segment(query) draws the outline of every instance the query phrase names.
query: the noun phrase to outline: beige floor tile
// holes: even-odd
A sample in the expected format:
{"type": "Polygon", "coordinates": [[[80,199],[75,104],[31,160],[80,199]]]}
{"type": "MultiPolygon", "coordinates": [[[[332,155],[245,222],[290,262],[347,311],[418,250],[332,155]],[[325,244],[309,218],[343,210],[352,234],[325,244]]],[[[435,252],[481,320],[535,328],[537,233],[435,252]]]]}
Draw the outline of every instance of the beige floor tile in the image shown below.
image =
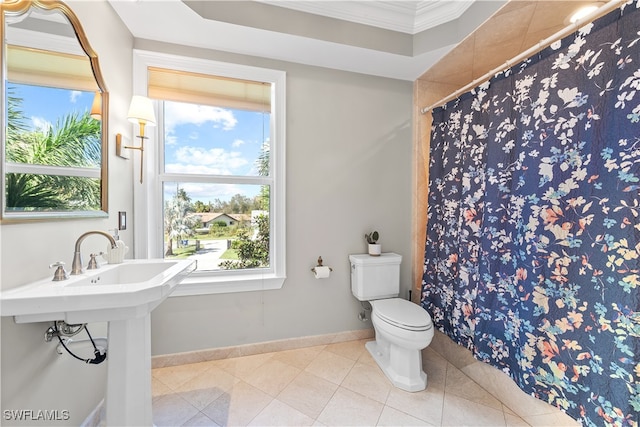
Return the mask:
{"type": "Polygon", "coordinates": [[[440,425],[442,419],[444,395],[442,390],[438,390],[434,391],[429,387],[425,390],[413,393],[404,391],[394,387],[390,391],[389,395],[386,402],[386,405],[418,418],[426,422],[436,425],[440,425]]]}
{"type": "Polygon", "coordinates": [[[377,366],[373,366],[357,362],[342,382],[341,386],[350,390],[358,393],[384,404],[386,401],[390,391],[393,386],[381,370],[377,366]]]}
{"type": "Polygon", "coordinates": [[[316,419],[329,401],[337,389],[338,385],[310,373],[306,372],[302,372],[276,397],[281,401],[309,416],[316,419]]]}
{"type": "Polygon", "coordinates": [[[173,390],[174,390],[186,382],[194,378],[209,368],[211,364],[204,362],[198,363],[165,367],[152,370],[152,376],[156,378],[173,390]]]}
{"type": "Polygon", "coordinates": [[[506,426],[505,415],[501,409],[499,410],[447,393],[444,398],[444,402],[442,424],[444,426],[475,426],[502,427],[506,426]]]}
{"type": "Polygon", "coordinates": [[[301,369],[305,369],[320,353],[326,346],[324,345],[283,351],[274,354],[273,360],[278,360],[301,369]]]}
{"type": "Polygon", "coordinates": [[[194,427],[198,426],[205,427],[221,427],[207,416],[200,412],[181,426],[185,427],[194,427]]]}
{"type": "Polygon", "coordinates": [[[502,411],[502,403],[468,377],[461,371],[453,365],[449,365],[447,369],[446,378],[446,386],[445,391],[447,395],[451,394],[465,399],[474,402],[502,411]]]}
{"type": "Polygon", "coordinates": [[[355,363],[355,361],[328,351],[323,351],[304,369],[306,371],[332,382],[336,384],[340,384],[346,376],[355,363]]]}
{"type": "Polygon", "coordinates": [[[341,342],[327,345],[325,350],[337,354],[341,356],[355,361],[359,359],[363,352],[368,352],[365,348],[365,343],[370,340],[362,340],[341,342]]]}
{"type": "Polygon", "coordinates": [[[370,351],[364,351],[360,356],[357,361],[358,362],[366,364],[372,366],[378,366],[376,361],[373,358],[369,352],[370,351]]]}
{"type": "Polygon", "coordinates": [[[434,425],[388,406],[385,406],[383,410],[379,420],[376,426],[386,426],[390,427],[401,426],[434,426],[434,425]]]}
{"type": "Polygon", "coordinates": [[[242,381],[234,385],[232,389],[224,393],[201,411],[219,425],[246,425],[252,421],[273,399],[272,397],[258,389],[242,381]]]}
{"type": "Polygon", "coordinates": [[[524,421],[530,425],[534,427],[577,427],[581,424],[564,413],[558,410],[551,413],[541,415],[523,416],[524,421]]]}
{"type": "Polygon", "coordinates": [[[543,415],[559,411],[550,405],[523,392],[509,376],[497,369],[483,362],[476,362],[461,369],[463,373],[479,384],[482,383],[489,393],[490,393],[507,406],[515,413],[521,416],[528,415],[543,415]]]}
{"type": "Polygon", "coordinates": [[[157,399],[159,397],[170,394],[174,392],[169,387],[156,377],[152,376],[151,380],[152,386],[152,395],[153,399],[157,399]]]}
{"type": "Polygon", "coordinates": [[[250,374],[244,375],[240,377],[246,382],[274,397],[278,395],[301,371],[300,369],[277,360],[268,360],[250,374]]]}
{"type": "Polygon", "coordinates": [[[422,365],[425,372],[429,375],[433,371],[439,371],[447,368],[448,363],[447,360],[439,354],[430,348],[427,348],[422,351],[422,365]]]}
{"type": "Polygon", "coordinates": [[[220,368],[215,367],[207,370],[180,386],[176,391],[183,398],[200,410],[204,408],[224,393],[232,389],[233,385],[240,380],[220,368]]]}
{"type": "Polygon", "coordinates": [[[377,424],[379,418],[383,408],[383,404],[341,387],[340,386],[318,418],[318,421],[328,426],[372,426],[377,424]]]}
{"type": "Polygon", "coordinates": [[[438,330],[436,330],[432,341],[428,347],[444,357],[448,362],[460,369],[462,369],[468,365],[473,364],[478,362],[472,355],[470,351],[462,350],[463,348],[452,340],[449,337],[438,330]]]}
{"type": "Polygon", "coordinates": [[[502,405],[502,409],[505,414],[516,415],[510,408],[503,404],[502,405]]]}
{"type": "Polygon", "coordinates": [[[398,426],[402,425],[447,426],[502,426],[513,427],[530,426],[579,427],[578,423],[555,408],[525,394],[503,373],[481,362],[467,363],[459,370],[430,346],[422,352],[423,367],[427,375],[427,390],[411,394],[392,386],[365,348],[366,338],[350,342],[342,342],[305,348],[152,369],[153,421],[158,426],[290,425],[333,426],[337,425],[398,426]],[[474,380],[489,384],[490,391],[480,387],[474,380]]]}
{"type": "Polygon", "coordinates": [[[506,413],[505,411],[505,418],[506,426],[509,427],[528,427],[529,425],[526,421],[514,414],[506,413]]]}
{"type": "Polygon", "coordinates": [[[248,356],[244,356],[221,360],[217,361],[217,365],[232,375],[239,377],[250,374],[273,357],[273,353],[267,353],[263,354],[257,354],[248,356]]]}
{"type": "Polygon", "coordinates": [[[423,368],[427,376],[427,388],[431,391],[438,391],[444,393],[446,381],[446,376],[449,363],[435,352],[423,352],[422,356],[423,358],[423,368]]]}
{"type": "Polygon", "coordinates": [[[310,426],[314,423],[314,419],[276,399],[274,400],[248,424],[251,426],[310,426]]]}
{"type": "Polygon", "coordinates": [[[164,426],[172,426],[170,427],[180,426],[192,418],[199,413],[198,409],[176,394],[169,394],[159,398],[153,402],[152,408],[153,414],[152,416],[154,425],[159,427],[164,426]]]}

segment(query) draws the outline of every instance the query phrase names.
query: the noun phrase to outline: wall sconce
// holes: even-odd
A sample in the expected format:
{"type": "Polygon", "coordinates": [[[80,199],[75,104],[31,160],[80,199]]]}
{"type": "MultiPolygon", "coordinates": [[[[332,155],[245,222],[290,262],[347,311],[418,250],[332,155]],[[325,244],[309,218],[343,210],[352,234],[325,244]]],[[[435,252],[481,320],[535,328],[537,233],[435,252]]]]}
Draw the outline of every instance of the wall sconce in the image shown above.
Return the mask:
{"type": "Polygon", "coordinates": [[[90,111],[90,115],[93,119],[97,120],[101,120],[102,118],[102,96],[101,92],[97,91],[96,91],[94,95],[92,106],[90,111]]]}
{"type": "Polygon", "coordinates": [[[132,98],[128,114],[128,120],[133,123],[138,123],[140,127],[139,129],[140,146],[124,146],[124,148],[136,150],[140,150],[140,183],[143,183],[143,160],[145,133],[144,135],[145,126],[155,126],[156,120],[152,102],[148,97],[134,95],[132,98]]]}

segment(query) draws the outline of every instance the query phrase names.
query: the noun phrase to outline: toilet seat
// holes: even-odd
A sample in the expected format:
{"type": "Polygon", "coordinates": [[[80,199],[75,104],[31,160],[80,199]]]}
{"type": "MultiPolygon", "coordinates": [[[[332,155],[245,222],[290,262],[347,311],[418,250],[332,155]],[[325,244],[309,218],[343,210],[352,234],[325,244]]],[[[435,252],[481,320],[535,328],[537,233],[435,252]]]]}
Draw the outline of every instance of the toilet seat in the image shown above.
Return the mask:
{"type": "Polygon", "coordinates": [[[391,299],[375,300],[370,302],[373,308],[373,314],[386,323],[406,330],[415,331],[427,331],[433,327],[432,321],[428,312],[418,305],[406,300],[399,298],[389,298],[391,299]]]}

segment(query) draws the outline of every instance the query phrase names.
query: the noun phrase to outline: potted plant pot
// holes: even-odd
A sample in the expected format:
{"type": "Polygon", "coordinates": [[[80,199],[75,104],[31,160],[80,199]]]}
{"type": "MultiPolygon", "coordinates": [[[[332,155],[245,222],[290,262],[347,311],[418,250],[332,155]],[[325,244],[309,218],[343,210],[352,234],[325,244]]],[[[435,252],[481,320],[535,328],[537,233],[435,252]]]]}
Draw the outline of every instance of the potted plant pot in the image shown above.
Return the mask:
{"type": "Polygon", "coordinates": [[[367,234],[365,234],[365,238],[368,244],[368,251],[369,255],[374,256],[380,256],[381,252],[381,245],[376,242],[379,238],[379,234],[376,230],[367,234]]]}
{"type": "Polygon", "coordinates": [[[368,244],[368,251],[369,255],[374,256],[380,256],[381,254],[381,244],[376,244],[378,243],[374,244],[368,244]]]}

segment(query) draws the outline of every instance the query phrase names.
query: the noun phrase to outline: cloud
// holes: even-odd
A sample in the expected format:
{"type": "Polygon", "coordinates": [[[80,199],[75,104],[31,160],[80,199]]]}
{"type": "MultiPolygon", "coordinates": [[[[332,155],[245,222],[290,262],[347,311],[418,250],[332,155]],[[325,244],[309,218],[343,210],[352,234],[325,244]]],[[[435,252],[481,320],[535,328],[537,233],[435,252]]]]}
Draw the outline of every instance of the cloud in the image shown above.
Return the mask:
{"type": "Polygon", "coordinates": [[[185,146],[177,149],[175,153],[176,159],[176,163],[166,163],[165,170],[170,173],[208,174],[227,175],[238,174],[238,170],[243,168],[250,162],[239,152],[230,152],[220,148],[213,148],[209,149],[198,147],[185,146]]]}
{"type": "Polygon", "coordinates": [[[71,91],[70,92],[70,102],[72,103],[76,103],[77,99],[82,96],[82,92],[80,91],[73,90],[71,91]]]}
{"type": "Polygon", "coordinates": [[[235,148],[239,147],[245,144],[245,141],[238,139],[237,139],[232,142],[232,147],[235,148]]]}
{"type": "Polygon", "coordinates": [[[31,119],[33,126],[34,129],[40,131],[44,133],[47,133],[52,127],[52,123],[49,121],[41,117],[32,116],[31,119]]]}
{"type": "Polygon", "coordinates": [[[168,133],[172,133],[175,127],[184,124],[190,124],[201,125],[210,122],[216,127],[220,127],[225,130],[231,130],[237,125],[237,120],[234,116],[232,111],[217,107],[207,106],[193,104],[170,102],[165,102],[165,127],[168,133]]]}
{"type": "Polygon", "coordinates": [[[176,145],[178,142],[178,137],[174,134],[170,135],[166,135],[164,142],[165,146],[169,146],[176,145]]]}

